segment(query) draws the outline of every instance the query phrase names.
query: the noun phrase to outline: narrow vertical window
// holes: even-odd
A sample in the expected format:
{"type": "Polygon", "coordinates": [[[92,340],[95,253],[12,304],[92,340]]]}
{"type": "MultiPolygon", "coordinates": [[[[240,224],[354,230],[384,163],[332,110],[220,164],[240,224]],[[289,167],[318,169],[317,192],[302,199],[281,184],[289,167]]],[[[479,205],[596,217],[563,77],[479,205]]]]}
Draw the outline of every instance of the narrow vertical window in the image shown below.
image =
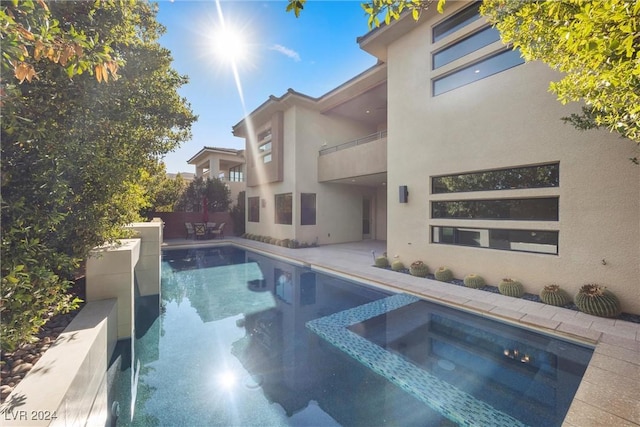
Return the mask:
{"type": "Polygon", "coordinates": [[[279,194],[275,195],[275,223],[278,224],[292,225],[292,193],[286,193],[284,194],[279,194]]]}
{"type": "Polygon", "coordinates": [[[260,202],[259,197],[249,197],[248,200],[248,221],[251,222],[259,222],[260,220],[259,210],[260,202]]]}
{"type": "Polygon", "coordinates": [[[301,225],[316,225],[316,193],[301,193],[301,225]]]}

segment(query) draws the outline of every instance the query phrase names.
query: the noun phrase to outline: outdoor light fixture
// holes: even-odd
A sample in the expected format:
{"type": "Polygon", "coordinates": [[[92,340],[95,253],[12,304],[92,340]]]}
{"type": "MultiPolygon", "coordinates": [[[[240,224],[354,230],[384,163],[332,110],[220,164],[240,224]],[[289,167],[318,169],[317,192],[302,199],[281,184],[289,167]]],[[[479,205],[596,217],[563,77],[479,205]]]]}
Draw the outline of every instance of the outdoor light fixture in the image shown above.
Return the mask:
{"type": "Polygon", "coordinates": [[[408,189],[406,185],[403,185],[399,186],[399,203],[408,203],[408,189]]]}

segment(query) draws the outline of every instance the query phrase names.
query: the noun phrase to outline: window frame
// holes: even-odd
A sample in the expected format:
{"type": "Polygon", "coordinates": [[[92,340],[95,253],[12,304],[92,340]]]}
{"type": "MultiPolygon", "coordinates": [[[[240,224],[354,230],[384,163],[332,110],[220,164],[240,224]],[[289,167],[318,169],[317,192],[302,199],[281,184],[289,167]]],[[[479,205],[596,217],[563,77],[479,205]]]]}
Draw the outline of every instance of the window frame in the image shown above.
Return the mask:
{"type": "Polygon", "coordinates": [[[293,193],[289,192],[290,193],[282,193],[274,195],[274,223],[282,225],[293,225],[293,193]],[[281,208],[285,208],[285,211],[280,211],[281,208]],[[288,204],[288,211],[286,208],[288,204]]]}

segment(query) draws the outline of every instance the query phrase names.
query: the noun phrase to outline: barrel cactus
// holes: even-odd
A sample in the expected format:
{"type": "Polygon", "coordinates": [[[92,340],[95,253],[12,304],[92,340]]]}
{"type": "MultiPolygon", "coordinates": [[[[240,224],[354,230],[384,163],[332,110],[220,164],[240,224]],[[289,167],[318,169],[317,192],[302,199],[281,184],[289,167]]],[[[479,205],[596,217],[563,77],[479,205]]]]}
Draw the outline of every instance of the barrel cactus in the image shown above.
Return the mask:
{"type": "Polygon", "coordinates": [[[387,257],[386,255],[382,255],[375,258],[375,266],[378,267],[385,268],[389,266],[389,262],[387,257]]]}
{"type": "Polygon", "coordinates": [[[474,274],[467,274],[469,275],[465,276],[463,281],[466,287],[477,289],[484,287],[486,284],[484,278],[478,275],[474,274]]]}
{"type": "Polygon", "coordinates": [[[437,280],[445,282],[449,282],[453,279],[453,275],[452,271],[448,268],[443,266],[444,267],[439,267],[434,273],[434,275],[436,279],[437,280]]]}
{"type": "Polygon", "coordinates": [[[602,286],[595,284],[586,284],[580,288],[574,299],[574,301],[579,310],[585,313],[602,317],[617,317],[621,312],[619,301],[615,295],[602,286]]]}
{"type": "Polygon", "coordinates": [[[546,304],[556,306],[564,306],[569,302],[569,298],[567,294],[556,284],[552,284],[544,287],[540,293],[540,299],[546,304]]]}
{"type": "Polygon", "coordinates": [[[524,290],[523,285],[519,282],[509,278],[504,278],[499,284],[498,288],[500,293],[507,296],[518,298],[522,297],[524,294],[524,290]]]}
{"type": "Polygon", "coordinates": [[[391,264],[391,269],[394,271],[400,271],[405,269],[405,267],[403,263],[398,259],[394,259],[394,260],[391,264]]]}
{"type": "Polygon", "coordinates": [[[414,261],[410,266],[410,274],[414,276],[421,277],[426,277],[428,273],[429,272],[428,267],[423,261],[414,261]]]}

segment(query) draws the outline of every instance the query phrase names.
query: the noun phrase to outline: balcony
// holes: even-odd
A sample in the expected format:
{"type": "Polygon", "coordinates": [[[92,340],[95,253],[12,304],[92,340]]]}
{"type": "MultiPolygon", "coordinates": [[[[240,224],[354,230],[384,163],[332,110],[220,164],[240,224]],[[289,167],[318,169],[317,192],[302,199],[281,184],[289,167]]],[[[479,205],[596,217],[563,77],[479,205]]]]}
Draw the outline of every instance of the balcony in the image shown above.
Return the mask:
{"type": "Polygon", "coordinates": [[[318,158],[318,181],[323,182],[334,181],[383,173],[387,172],[387,132],[386,130],[351,141],[331,147],[320,150],[318,158]]]}

